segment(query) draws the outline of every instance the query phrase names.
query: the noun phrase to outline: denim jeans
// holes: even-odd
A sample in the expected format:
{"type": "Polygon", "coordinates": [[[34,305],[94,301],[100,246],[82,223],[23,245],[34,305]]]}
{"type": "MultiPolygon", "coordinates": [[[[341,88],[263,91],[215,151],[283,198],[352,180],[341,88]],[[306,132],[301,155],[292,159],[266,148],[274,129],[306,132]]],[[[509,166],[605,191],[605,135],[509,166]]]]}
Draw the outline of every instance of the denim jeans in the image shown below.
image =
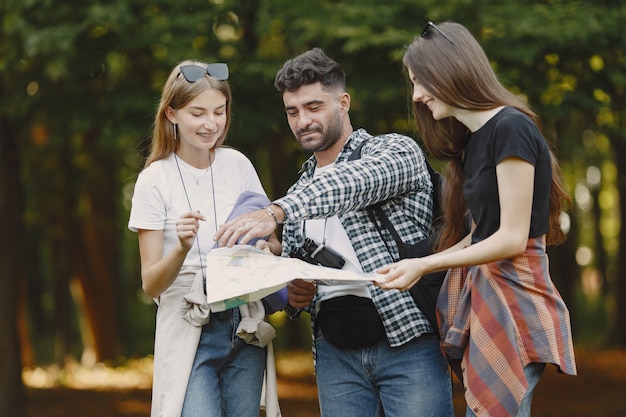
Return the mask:
{"type": "MultiPolygon", "coordinates": [[[[546,363],[531,363],[524,368],[524,372],[528,383],[528,390],[523,398],[517,413],[516,417],[531,417],[531,406],[534,390],[540,379],[545,369],[546,363]]],[[[467,406],[465,417],[476,417],[476,414],[467,406]]]]}
{"type": "Polygon", "coordinates": [[[201,335],[186,393],[181,417],[259,417],[260,402],[266,359],[266,349],[247,344],[235,334],[240,320],[239,308],[234,308],[223,313],[211,314],[210,322],[203,326],[201,335]]]}
{"type": "Polygon", "coordinates": [[[417,338],[399,347],[391,348],[385,338],[372,347],[353,350],[341,350],[331,345],[321,336],[316,338],[317,357],[316,366],[316,375],[321,413],[323,417],[373,417],[377,416],[392,417],[453,417],[453,409],[451,379],[448,368],[439,347],[439,340],[436,336],[429,334],[417,338]]]}

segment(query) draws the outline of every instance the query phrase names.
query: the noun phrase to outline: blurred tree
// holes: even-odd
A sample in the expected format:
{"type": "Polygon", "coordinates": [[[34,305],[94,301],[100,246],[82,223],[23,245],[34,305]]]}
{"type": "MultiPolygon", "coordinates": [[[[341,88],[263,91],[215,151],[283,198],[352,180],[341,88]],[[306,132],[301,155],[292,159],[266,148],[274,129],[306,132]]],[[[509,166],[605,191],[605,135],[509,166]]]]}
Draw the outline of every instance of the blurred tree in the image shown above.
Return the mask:
{"type": "Polygon", "coordinates": [[[23,231],[22,222],[22,195],[19,174],[19,160],[17,140],[13,126],[4,118],[0,116],[0,228],[3,232],[3,238],[0,246],[0,312],[0,415],[20,417],[25,415],[23,387],[21,383],[21,366],[17,325],[17,296],[22,275],[21,260],[23,253],[20,249],[23,231]]]}

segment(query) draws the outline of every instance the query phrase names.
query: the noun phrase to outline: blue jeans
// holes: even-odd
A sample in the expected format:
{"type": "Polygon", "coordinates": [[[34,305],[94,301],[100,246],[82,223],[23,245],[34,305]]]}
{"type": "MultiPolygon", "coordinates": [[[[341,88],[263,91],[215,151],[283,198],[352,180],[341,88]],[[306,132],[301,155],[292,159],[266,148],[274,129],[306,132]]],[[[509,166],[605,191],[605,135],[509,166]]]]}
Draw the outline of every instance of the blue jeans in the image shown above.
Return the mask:
{"type": "MultiPolygon", "coordinates": [[[[516,417],[531,417],[531,406],[534,390],[542,375],[545,369],[546,363],[531,363],[524,368],[524,372],[528,383],[528,390],[523,398],[517,413],[516,417]]],[[[468,406],[466,409],[466,417],[476,417],[476,415],[468,406]]]]}
{"type": "Polygon", "coordinates": [[[259,417],[260,402],[266,359],[266,349],[247,344],[235,334],[240,320],[239,308],[234,308],[223,313],[211,314],[210,322],[203,326],[186,393],[181,417],[259,417]]]}
{"type": "Polygon", "coordinates": [[[439,348],[439,340],[436,336],[429,334],[417,338],[399,347],[391,348],[385,338],[372,347],[354,350],[341,350],[331,345],[321,336],[316,338],[317,357],[316,366],[316,375],[321,413],[323,417],[366,417],[370,416],[399,417],[453,417],[453,409],[451,380],[447,365],[439,348]]]}

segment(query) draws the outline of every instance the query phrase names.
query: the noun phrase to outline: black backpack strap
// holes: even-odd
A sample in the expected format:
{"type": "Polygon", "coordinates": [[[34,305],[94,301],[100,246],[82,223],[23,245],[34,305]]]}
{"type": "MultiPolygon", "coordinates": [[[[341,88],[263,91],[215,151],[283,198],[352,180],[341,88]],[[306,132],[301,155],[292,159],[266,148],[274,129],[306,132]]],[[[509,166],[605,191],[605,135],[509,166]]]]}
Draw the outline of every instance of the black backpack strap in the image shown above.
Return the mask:
{"type": "Polygon", "coordinates": [[[351,161],[355,160],[360,159],[362,147],[366,144],[369,139],[365,139],[356,147],[348,158],[348,161],[351,161]]]}
{"type": "MultiPolygon", "coordinates": [[[[435,234],[415,244],[405,244],[402,239],[382,208],[383,202],[379,202],[366,208],[368,215],[378,232],[389,253],[393,253],[383,234],[383,227],[391,235],[397,246],[399,258],[420,257],[432,254],[433,241],[436,237],[435,234]]],[[[428,320],[436,334],[438,334],[438,324],[436,318],[436,302],[438,293],[446,274],[445,270],[423,276],[409,291],[416,304],[428,320]]],[[[439,214],[440,207],[439,194],[443,185],[443,177],[439,172],[435,171],[427,159],[425,160],[433,185],[433,218],[435,213],[439,214]]],[[[364,140],[349,156],[348,161],[359,159],[362,147],[368,140],[364,140]]]]}
{"type": "MultiPolygon", "coordinates": [[[[382,209],[382,201],[366,208],[370,219],[377,229],[385,245],[388,246],[383,234],[383,228],[387,230],[394,240],[398,248],[401,257],[405,257],[401,253],[404,248],[404,242],[387,216],[382,209]]],[[[438,197],[437,187],[441,187],[442,175],[433,168],[429,161],[425,157],[425,162],[430,176],[433,187],[433,221],[435,221],[435,213],[439,213],[440,207],[440,203],[438,197]]],[[[347,160],[350,161],[360,159],[362,149],[369,139],[364,139],[354,150],[347,160]]]]}
{"type": "MultiPolygon", "coordinates": [[[[382,228],[385,228],[391,235],[399,248],[403,242],[400,236],[391,222],[382,209],[380,202],[366,208],[370,219],[377,229],[383,241],[387,245],[383,235],[382,228]]],[[[362,149],[369,139],[365,139],[355,148],[347,160],[349,161],[360,159],[362,149]]],[[[428,163],[429,173],[432,168],[428,163]]]]}
{"type": "MultiPolygon", "coordinates": [[[[367,207],[367,211],[371,221],[374,223],[380,236],[383,241],[387,245],[382,232],[382,228],[387,230],[394,240],[400,253],[401,249],[404,242],[396,230],[392,223],[384,212],[382,208],[380,202],[371,206],[367,207]]],[[[391,251],[388,252],[392,253],[391,251]]]]}

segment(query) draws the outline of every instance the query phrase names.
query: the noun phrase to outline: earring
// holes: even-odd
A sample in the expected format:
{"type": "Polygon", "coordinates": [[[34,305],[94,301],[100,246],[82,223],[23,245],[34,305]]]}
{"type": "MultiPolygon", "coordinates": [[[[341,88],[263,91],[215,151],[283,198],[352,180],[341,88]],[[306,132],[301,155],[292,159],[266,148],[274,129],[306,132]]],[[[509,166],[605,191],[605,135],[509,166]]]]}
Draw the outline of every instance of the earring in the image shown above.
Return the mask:
{"type": "Polygon", "coordinates": [[[173,126],[174,140],[177,141],[177,124],[175,123],[172,124],[173,126]]]}

